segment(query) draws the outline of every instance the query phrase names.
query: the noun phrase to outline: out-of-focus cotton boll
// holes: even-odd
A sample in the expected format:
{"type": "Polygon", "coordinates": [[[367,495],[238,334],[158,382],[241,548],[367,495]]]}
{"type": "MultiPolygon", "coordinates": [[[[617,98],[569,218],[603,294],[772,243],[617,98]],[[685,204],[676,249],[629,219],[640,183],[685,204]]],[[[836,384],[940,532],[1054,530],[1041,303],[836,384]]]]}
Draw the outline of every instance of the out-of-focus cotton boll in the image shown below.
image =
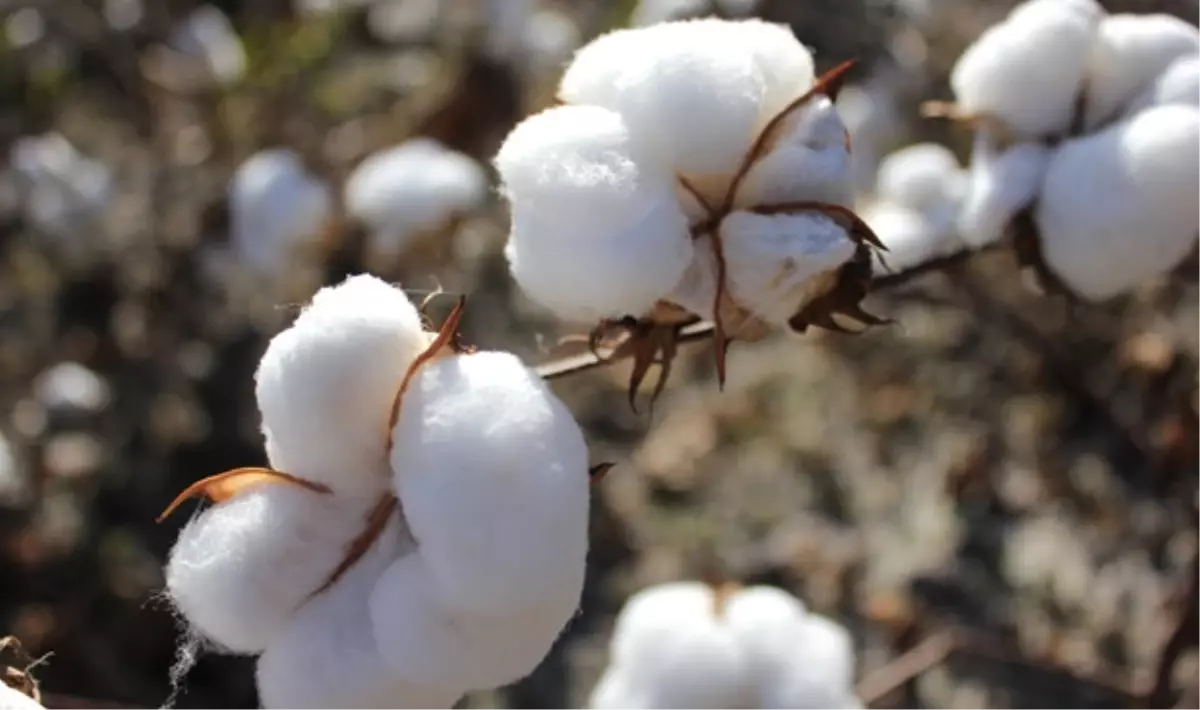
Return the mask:
{"type": "Polygon", "coordinates": [[[624,122],[618,114],[598,107],[564,105],[527,118],[510,133],[495,159],[511,209],[512,229],[506,251],[514,277],[529,296],[564,319],[585,321],[647,311],[680,277],[693,255],[687,222],[675,197],[674,176],[649,167],[635,150],[624,122]]]}
{"type": "Polygon", "coordinates": [[[957,250],[960,245],[956,235],[936,231],[927,221],[922,214],[909,208],[888,202],[879,201],[868,204],[861,212],[861,216],[888,249],[886,256],[875,254],[873,269],[875,274],[881,276],[905,271],[957,250]]]}
{"type": "Polygon", "coordinates": [[[850,158],[846,145],[846,130],[832,102],[821,95],[788,116],[783,134],[773,147],[746,175],[738,194],[736,206],[743,207],[800,200],[812,200],[847,206],[853,203],[853,183],[850,158]]]}
{"type": "Polygon", "coordinates": [[[262,273],[279,273],[287,267],[289,257],[298,244],[317,235],[331,214],[333,197],[330,188],[324,181],[307,171],[299,154],[288,148],[276,148],[258,152],[239,166],[228,186],[232,244],[241,258],[262,273]]]}
{"type": "MultiPolygon", "coordinates": [[[[396,491],[403,502],[407,518],[432,571],[441,601],[448,610],[501,615],[543,604],[549,610],[573,609],[581,594],[587,549],[588,498],[587,453],[581,431],[569,412],[539,377],[510,353],[482,352],[435,361],[421,368],[407,390],[393,437],[392,465],[396,491]]],[[[569,613],[558,621],[565,625],[569,613]]]]}
{"type": "Polygon", "coordinates": [[[962,175],[962,169],[957,159],[949,149],[941,145],[932,143],[920,143],[896,151],[888,155],[880,164],[876,184],[876,198],[905,206],[923,213],[938,209],[958,193],[962,175]]]}
{"type": "Polygon", "coordinates": [[[817,213],[763,215],[746,212],[734,212],[722,222],[721,235],[730,292],[735,301],[764,321],[785,328],[789,319],[816,294],[812,289],[821,283],[816,277],[835,270],[854,255],[856,246],[844,229],[827,216],[817,213]]]}
{"type": "Polygon", "coordinates": [[[1036,212],[1044,260],[1051,270],[1070,288],[1084,298],[1099,300],[1111,297],[1170,270],[1183,259],[1195,242],[1198,225],[1195,197],[1200,188],[1200,111],[1190,107],[1170,105],[1155,107],[1100,132],[1064,143],[1050,161],[1036,212]]]}
{"type": "Polygon", "coordinates": [[[580,46],[582,39],[580,28],[570,14],[554,8],[543,8],[534,12],[523,29],[523,43],[525,60],[530,70],[536,75],[540,75],[552,72],[557,74],[574,51],[580,46]]]}
{"type": "MultiPolygon", "coordinates": [[[[370,598],[372,627],[384,659],[400,675],[416,682],[442,686],[457,686],[469,690],[492,688],[508,684],[529,674],[540,664],[563,629],[564,612],[536,604],[521,612],[491,616],[449,611],[441,607],[430,569],[423,554],[405,556],[394,563],[383,573],[370,598]]],[[[565,611],[567,618],[575,611],[573,601],[565,611]]]]}
{"type": "Polygon", "coordinates": [[[203,636],[236,653],[258,653],[268,646],[309,594],[320,587],[344,556],[346,544],[360,532],[363,518],[373,501],[323,495],[288,484],[267,484],[251,489],[203,512],[181,531],[166,567],[166,589],[170,599],[189,624],[203,636]]]}
{"type": "Polygon", "coordinates": [[[462,689],[454,686],[440,687],[430,683],[414,683],[399,675],[383,658],[377,646],[369,612],[368,599],[382,572],[395,558],[401,534],[397,520],[393,519],[381,537],[338,583],[301,606],[259,658],[256,675],[259,693],[265,708],[450,708],[462,694],[462,689]]]}
{"type": "Polygon", "coordinates": [[[33,227],[59,239],[67,239],[94,233],[98,222],[114,196],[115,187],[111,171],[107,166],[82,154],[60,133],[47,133],[42,135],[23,137],[14,142],[9,155],[9,160],[15,176],[25,216],[33,227]]]}
{"type": "Polygon", "coordinates": [[[430,340],[422,331],[418,312],[401,290],[371,275],[356,275],[335,286],[321,288],[293,324],[272,339],[256,372],[256,390],[268,458],[274,468],[327,484],[337,491],[376,495],[388,486],[386,450],[387,423],[394,395],[410,363],[424,350],[430,340]]]}
{"type": "Polygon", "coordinates": [[[1200,110],[1200,56],[1179,57],[1136,99],[1132,102],[1125,116],[1131,116],[1151,106],[1174,104],[1194,107],[1200,110]]]}
{"type": "Polygon", "coordinates": [[[349,176],[344,188],[344,198],[347,214],[367,227],[371,248],[382,256],[400,255],[419,237],[449,222],[454,216],[468,212],[483,202],[487,193],[487,179],[481,166],[469,156],[449,150],[433,139],[417,138],[368,156],[349,176]]]}
{"type": "Polygon", "coordinates": [[[1088,78],[1085,126],[1090,129],[1115,116],[1176,60],[1183,57],[1196,58],[1200,51],[1200,29],[1182,20],[1166,14],[1137,15],[1131,14],[1117,14],[1106,17],[1099,25],[1088,78]]]}
{"type": "Polygon", "coordinates": [[[1015,215],[1035,200],[1053,150],[1041,143],[1022,143],[1001,151],[996,148],[990,135],[981,131],[976,136],[971,163],[969,188],[957,220],[958,229],[964,242],[977,248],[998,241],[1015,215]]]}
{"type": "Polygon", "coordinates": [[[215,82],[219,84],[232,84],[241,79],[245,72],[246,57],[243,45],[228,17],[217,6],[205,5],[198,8],[180,22],[168,40],[168,44],[173,50],[204,62],[215,82]]]}
{"type": "Polygon", "coordinates": [[[63,362],[46,369],[37,376],[33,384],[34,395],[40,404],[52,413],[95,413],[105,408],[111,400],[111,389],[109,383],[94,371],[77,362],[63,362]]]}
{"type": "Polygon", "coordinates": [[[1068,128],[1091,54],[1097,25],[1104,11],[1094,0],[1030,0],[1014,9],[1006,20],[987,29],[960,57],[952,71],[950,82],[960,107],[969,113],[989,114],[1001,120],[1020,136],[1033,137],[1060,133],[1068,128]]]}
{"type": "Polygon", "coordinates": [[[636,143],[662,165],[690,175],[725,174],[736,169],[752,137],[767,86],[758,61],[741,46],[729,24],[711,19],[662,24],[638,30],[622,30],[599,39],[580,52],[563,77],[559,95],[569,103],[598,105],[620,113],[636,143]],[[595,62],[609,63],[608,67],[594,67],[595,62]],[[635,51],[636,56],[613,54],[635,51]]]}

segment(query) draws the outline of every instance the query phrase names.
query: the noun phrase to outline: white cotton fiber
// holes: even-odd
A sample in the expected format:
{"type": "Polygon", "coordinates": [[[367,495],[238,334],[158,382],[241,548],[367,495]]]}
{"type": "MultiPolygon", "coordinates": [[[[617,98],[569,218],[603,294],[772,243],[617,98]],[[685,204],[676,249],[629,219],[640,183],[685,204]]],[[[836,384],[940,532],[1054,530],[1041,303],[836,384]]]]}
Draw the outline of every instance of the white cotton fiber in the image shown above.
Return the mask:
{"type": "Polygon", "coordinates": [[[449,611],[443,608],[423,553],[397,559],[383,574],[370,597],[371,627],[385,661],[399,675],[412,681],[441,686],[461,687],[467,690],[486,689],[509,684],[529,674],[540,664],[563,629],[563,620],[574,613],[574,600],[565,610],[544,604],[534,604],[525,610],[491,616],[449,611]]]}
{"type": "Polygon", "coordinates": [[[1167,14],[1115,14],[1107,17],[1100,23],[1090,66],[1085,127],[1092,128],[1115,116],[1150,85],[1175,60],[1185,57],[1196,58],[1200,53],[1200,30],[1189,23],[1167,14]]]}
{"type": "Polygon", "coordinates": [[[853,204],[854,189],[850,155],[847,145],[846,130],[832,102],[826,96],[818,96],[788,116],[784,131],[774,146],[746,175],[737,195],[736,207],[747,207],[801,200],[821,201],[849,207],[853,204]]]}
{"type": "Polygon", "coordinates": [[[235,653],[254,653],[262,651],[309,594],[319,588],[343,558],[346,545],[359,533],[373,501],[321,494],[286,483],[264,483],[208,509],[184,527],[170,553],[166,569],[166,591],[176,609],[203,636],[235,653]]]}
{"type": "Polygon", "coordinates": [[[757,135],[773,118],[795,100],[810,90],[815,82],[815,69],[812,53],[795,37],[789,25],[769,22],[754,18],[727,23],[723,26],[728,37],[722,39],[730,48],[750,55],[757,64],[765,83],[765,91],[761,101],[753,134],[757,135]]]}
{"type": "Polygon", "coordinates": [[[369,612],[368,598],[383,569],[396,557],[394,543],[400,533],[398,521],[394,517],[380,539],[346,574],[338,583],[303,606],[272,641],[258,661],[256,677],[261,702],[265,708],[450,708],[462,694],[462,688],[410,682],[385,663],[376,644],[369,612]]]}
{"type": "Polygon", "coordinates": [[[29,696],[17,689],[3,682],[0,682],[0,710],[42,710],[44,706],[39,703],[29,696]]]}
{"type": "Polygon", "coordinates": [[[1179,57],[1137,98],[1131,104],[1125,115],[1131,116],[1151,106],[1177,104],[1200,109],[1200,56],[1179,57]]]}
{"type": "Polygon", "coordinates": [[[1103,12],[1095,0],[1030,0],[1015,9],[1006,20],[987,29],[960,57],[951,73],[950,82],[960,107],[969,113],[989,114],[1001,119],[1020,136],[1033,137],[1060,133],[1069,126],[1077,96],[1082,86],[1098,22],[1103,12]]]}
{"type": "Polygon", "coordinates": [[[231,241],[239,256],[248,264],[261,272],[276,274],[286,269],[288,257],[297,244],[318,234],[332,212],[332,194],[327,184],[307,171],[299,154],[290,149],[276,148],[257,152],[240,165],[230,180],[228,194],[231,225],[231,241]]]}
{"type": "Polygon", "coordinates": [[[956,251],[962,245],[952,230],[939,229],[932,225],[917,211],[889,202],[875,201],[861,211],[860,215],[889,250],[883,255],[875,253],[873,271],[878,276],[903,272],[936,258],[956,251]]]}
{"type": "Polygon", "coordinates": [[[442,602],[448,610],[502,615],[543,603],[549,609],[573,609],[581,592],[586,561],[589,488],[586,448],[581,431],[571,415],[540,378],[509,353],[483,352],[443,359],[422,367],[405,395],[393,441],[392,465],[396,490],[404,505],[408,522],[430,566],[442,602]]]}
{"type": "Polygon", "coordinates": [[[792,215],[762,215],[746,212],[735,212],[722,221],[721,234],[730,294],[735,301],[765,321],[782,327],[814,295],[813,287],[818,277],[839,267],[853,256],[856,247],[842,227],[823,214],[808,212],[792,215]]]}
{"type": "Polygon", "coordinates": [[[1151,108],[1132,118],[1093,135],[1063,143],[1049,164],[1036,214],[1045,262],[1070,288],[1085,298],[1101,300],[1122,292],[1174,268],[1194,245],[1198,226],[1196,196],[1200,189],[1200,111],[1190,107],[1170,105],[1151,108]]]}
{"type": "Polygon", "coordinates": [[[649,167],[635,151],[626,127],[618,114],[596,107],[565,106],[551,109],[526,119],[510,133],[495,160],[510,205],[512,226],[506,251],[514,278],[531,298],[567,320],[594,321],[606,316],[642,315],[677,281],[693,255],[686,220],[674,195],[674,176],[649,167]]]}
{"type": "Polygon", "coordinates": [[[752,137],[766,88],[759,62],[736,41],[737,24],[711,19],[666,23],[638,29],[622,30],[596,40],[579,52],[561,80],[560,97],[568,103],[601,106],[620,113],[634,142],[654,158],[659,167],[690,175],[725,174],[735,170],[752,137]]]}
{"type": "Polygon", "coordinates": [[[994,145],[990,136],[981,130],[976,135],[971,161],[969,187],[957,221],[958,230],[964,242],[976,247],[984,246],[1000,239],[1014,216],[1030,204],[1036,197],[1053,150],[1040,142],[1021,143],[1001,152],[994,145]]]}
{"type": "Polygon", "coordinates": [[[933,143],[919,143],[898,150],[890,154],[881,161],[877,175],[875,194],[877,199],[908,207],[922,213],[937,209],[953,199],[961,187],[957,184],[963,180],[962,169],[955,155],[946,147],[933,143]]]}
{"type": "Polygon", "coordinates": [[[410,363],[429,344],[415,307],[401,290],[369,274],[349,277],[340,284],[320,289],[292,325],[272,339],[256,372],[256,392],[268,456],[273,468],[331,485],[337,491],[376,495],[387,487],[386,451],[387,424],[393,398],[410,363]]]}
{"type": "Polygon", "coordinates": [[[347,213],[367,227],[373,249],[384,255],[400,255],[416,237],[449,222],[452,217],[470,211],[483,202],[487,194],[487,178],[481,165],[468,156],[451,150],[430,138],[416,138],[374,153],[363,160],[348,177],[344,189],[344,199],[347,213]]]}

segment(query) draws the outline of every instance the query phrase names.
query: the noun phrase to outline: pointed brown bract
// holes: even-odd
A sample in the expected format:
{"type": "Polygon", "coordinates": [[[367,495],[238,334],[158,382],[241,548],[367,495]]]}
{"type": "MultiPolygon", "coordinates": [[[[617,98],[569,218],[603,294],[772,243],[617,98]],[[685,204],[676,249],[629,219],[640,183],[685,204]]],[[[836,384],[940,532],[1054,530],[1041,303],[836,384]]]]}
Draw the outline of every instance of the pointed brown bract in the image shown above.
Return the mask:
{"type": "Polygon", "coordinates": [[[612,462],[603,462],[589,468],[588,473],[590,485],[596,485],[601,481],[616,464],[612,462]]]}
{"type": "Polygon", "coordinates": [[[789,320],[790,327],[796,332],[804,333],[811,324],[834,332],[851,333],[862,332],[847,329],[835,320],[834,315],[846,315],[867,326],[875,326],[892,323],[889,319],[878,317],[863,310],[860,304],[869,291],[872,271],[871,250],[866,244],[860,243],[853,258],[839,268],[832,288],[811,300],[799,309],[789,320]]]}
{"type": "Polygon", "coordinates": [[[285,483],[298,486],[320,494],[331,494],[332,490],[326,485],[267,468],[255,467],[242,467],[205,478],[190,485],[176,497],[158,517],[155,522],[161,522],[188,499],[201,495],[216,505],[228,500],[237,494],[247,489],[269,483],[285,483]]]}
{"type": "Polygon", "coordinates": [[[389,414],[387,431],[385,435],[387,452],[391,454],[392,444],[392,435],[398,420],[403,397],[415,375],[423,365],[444,354],[446,350],[457,354],[467,351],[457,342],[458,330],[465,307],[465,296],[460,298],[429,346],[416,357],[407,370],[395,394],[389,414]]]}
{"type": "Polygon", "coordinates": [[[334,585],[361,559],[380,536],[385,528],[389,519],[398,507],[398,500],[392,493],[386,493],[381,497],[367,517],[362,531],[347,545],[345,555],[340,563],[329,575],[324,583],[310,594],[309,599],[319,595],[334,585]]]}

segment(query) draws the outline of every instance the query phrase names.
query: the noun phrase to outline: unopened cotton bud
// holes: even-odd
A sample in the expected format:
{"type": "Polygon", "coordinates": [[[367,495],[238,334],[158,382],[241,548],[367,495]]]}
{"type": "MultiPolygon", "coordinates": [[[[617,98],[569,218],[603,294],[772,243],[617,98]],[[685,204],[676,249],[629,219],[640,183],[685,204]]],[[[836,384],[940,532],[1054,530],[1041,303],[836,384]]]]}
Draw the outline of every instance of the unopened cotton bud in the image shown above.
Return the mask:
{"type": "Polygon", "coordinates": [[[961,55],[951,73],[950,82],[960,107],[968,113],[987,114],[999,119],[1020,136],[1035,137],[1059,133],[1068,128],[1091,54],[1097,23],[1104,12],[1094,0],[1030,0],[1012,11],[1004,21],[989,28],[961,55]]]}
{"type": "Polygon", "coordinates": [[[971,162],[969,188],[957,220],[957,227],[963,241],[975,247],[985,246],[1000,239],[1011,219],[1035,199],[1053,151],[1040,142],[1022,143],[1002,151],[996,148],[990,134],[981,130],[976,136],[971,162]]]}
{"type": "Polygon", "coordinates": [[[237,252],[249,265],[263,272],[277,273],[285,268],[288,255],[297,244],[316,235],[330,215],[332,208],[332,194],[327,184],[307,171],[299,154],[290,149],[278,148],[258,152],[242,163],[232,177],[228,189],[232,243],[237,252]]]}
{"type": "Polygon", "coordinates": [[[587,453],[581,431],[571,415],[540,378],[509,353],[483,352],[437,360],[421,367],[406,392],[393,435],[392,464],[395,486],[412,530],[429,565],[446,609],[500,615],[542,604],[554,609],[573,609],[581,594],[587,549],[588,488],[587,453]]]}
{"type": "Polygon", "coordinates": [[[256,676],[260,698],[265,708],[450,708],[462,694],[462,688],[409,681],[384,662],[377,646],[369,613],[368,598],[382,571],[395,557],[401,532],[398,520],[394,517],[376,542],[337,583],[300,607],[258,660],[256,676]]]}
{"type": "Polygon", "coordinates": [[[371,501],[325,495],[284,483],[266,483],[204,511],[181,531],[166,566],[166,591],[176,609],[203,636],[236,653],[257,653],[265,648],[309,594],[318,589],[344,556],[346,544],[358,534],[371,501]]]}
{"type": "Polygon", "coordinates": [[[540,664],[563,629],[563,619],[573,615],[576,601],[570,600],[566,609],[540,603],[513,613],[486,615],[450,611],[442,607],[429,565],[422,553],[400,558],[384,572],[371,595],[370,608],[372,629],[384,659],[398,674],[415,682],[477,690],[505,685],[529,674],[540,664]]]}
{"type": "Polygon", "coordinates": [[[273,337],[256,372],[256,389],[268,457],[274,468],[329,485],[337,491],[377,494],[387,487],[386,439],[388,418],[394,394],[410,363],[429,345],[416,309],[401,290],[371,275],[350,276],[339,285],[322,288],[290,327],[273,337]]]}
{"type": "Polygon", "coordinates": [[[651,167],[634,148],[626,125],[618,114],[599,107],[568,106],[553,108],[526,119],[510,133],[495,159],[511,209],[512,227],[506,251],[514,277],[529,296],[564,319],[586,321],[647,311],[679,278],[692,257],[693,248],[686,220],[675,197],[674,175],[651,167]]]}
{"type": "Polygon", "coordinates": [[[730,294],[736,302],[766,322],[783,327],[794,314],[826,285],[819,277],[837,269],[854,255],[856,246],[843,228],[826,215],[816,212],[793,214],[764,215],[747,212],[735,212],[723,220],[720,228],[730,294]]]}
{"type": "Polygon", "coordinates": [[[1115,116],[1150,85],[1175,60],[1185,57],[1196,57],[1200,50],[1200,31],[1189,23],[1167,14],[1116,14],[1104,18],[1099,25],[1088,77],[1085,126],[1090,129],[1115,116]]]}
{"type": "Polygon", "coordinates": [[[745,176],[737,197],[736,206],[743,207],[800,200],[819,201],[845,206],[852,206],[854,193],[853,178],[845,128],[831,100],[821,94],[788,116],[785,131],[769,152],[758,161],[745,176]]]}
{"type": "Polygon", "coordinates": [[[1152,106],[1174,104],[1200,108],[1200,56],[1179,57],[1136,99],[1132,102],[1125,116],[1130,116],[1152,106]]]}
{"type": "Polygon", "coordinates": [[[1063,143],[1049,163],[1036,212],[1044,260],[1049,268],[1071,289],[1084,298],[1099,300],[1121,293],[1178,265],[1195,243],[1198,226],[1195,197],[1200,188],[1200,111],[1190,107],[1171,105],[1151,108],[1101,132],[1063,143]]]}

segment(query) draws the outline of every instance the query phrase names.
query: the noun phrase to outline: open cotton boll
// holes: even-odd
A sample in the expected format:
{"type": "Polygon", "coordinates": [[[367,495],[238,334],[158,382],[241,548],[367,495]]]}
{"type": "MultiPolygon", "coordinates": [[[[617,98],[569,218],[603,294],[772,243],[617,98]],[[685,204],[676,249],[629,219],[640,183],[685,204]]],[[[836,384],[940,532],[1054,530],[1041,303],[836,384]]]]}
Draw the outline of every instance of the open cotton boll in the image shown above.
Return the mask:
{"type": "Polygon", "coordinates": [[[1200,56],[1185,56],[1177,59],[1136,99],[1131,103],[1124,115],[1131,116],[1151,106],[1175,104],[1200,108],[1200,56]]]}
{"type": "Polygon", "coordinates": [[[0,710],[42,710],[44,706],[32,698],[16,688],[10,686],[6,683],[0,681],[0,710]]]}
{"type": "Polygon", "coordinates": [[[383,574],[370,597],[371,626],[384,659],[399,675],[414,681],[433,685],[461,687],[469,691],[506,685],[528,675],[540,664],[563,629],[563,618],[574,614],[575,600],[570,600],[566,610],[535,604],[521,612],[488,616],[446,610],[441,606],[430,569],[422,553],[397,559],[383,574]]]}
{"type": "Polygon", "coordinates": [[[498,615],[540,604],[549,609],[574,609],[582,589],[586,555],[589,489],[586,448],[581,431],[568,410],[537,375],[509,353],[481,352],[431,362],[420,369],[406,392],[393,436],[392,466],[395,485],[415,538],[419,541],[446,609],[498,615]]]}
{"type": "Polygon", "coordinates": [[[347,543],[359,533],[373,501],[320,494],[288,484],[264,484],[206,510],[184,527],[171,551],[166,569],[166,591],[176,609],[198,633],[235,653],[254,653],[262,651],[311,592],[319,588],[343,558],[347,543]]]}
{"type": "Polygon", "coordinates": [[[969,187],[957,219],[957,227],[963,241],[975,247],[980,247],[997,241],[1016,214],[1033,202],[1036,197],[1053,150],[1039,142],[1021,143],[1001,152],[996,149],[990,135],[982,131],[977,133],[971,162],[969,187]]]}
{"type": "Polygon", "coordinates": [[[713,20],[691,20],[617,32],[632,35],[607,42],[603,37],[579,52],[562,79],[560,95],[566,102],[601,106],[620,113],[639,147],[656,157],[659,165],[690,175],[726,174],[735,170],[750,142],[765,91],[765,80],[754,57],[735,44],[736,24],[713,20]],[[598,61],[613,62],[612,66],[601,70],[591,65],[598,61]],[[609,45],[622,52],[637,52],[633,55],[615,56],[609,45]]]}
{"type": "Polygon", "coordinates": [[[746,212],[734,212],[723,221],[720,228],[730,294],[735,301],[766,322],[784,327],[793,315],[826,285],[819,277],[831,272],[849,260],[855,254],[856,246],[844,229],[826,215],[818,213],[763,215],[746,212]]]}
{"type": "Polygon", "coordinates": [[[1095,300],[1106,299],[1170,270],[1184,258],[1195,242],[1198,225],[1195,198],[1200,186],[1200,111],[1190,107],[1170,105],[1151,108],[1101,132],[1063,143],[1048,165],[1035,215],[1041,234],[1042,255],[1048,267],[1078,295],[1095,300]]]}
{"type": "Polygon", "coordinates": [[[393,518],[379,539],[336,585],[310,600],[296,612],[258,660],[256,678],[261,701],[265,708],[450,708],[462,694],[463,688],[408,681],[385,662],[376,643],[367,600],[383,570],[395,559],[398,551],[396,545],[401,533],[398,518],[393,518]]]}
{"type": "Polygon", "coordinates": [[[300,242],[317,234],[332,212],[333,195],[328,185],[305,169],[301,156],[295,151],[284,147],[259,151],[241,164],[234,174],[228,186],[232,244],[241,258],[260,272],[277,273],[285,268],[290,251],[300,242]]]}
{"type": "Polygon", "coordinates": [[[388,486],[386,449],[387,425],[393,397],[409,365],[429,344],[416,309],[401,290],[371,275],[355,275],[337,285],[320,289],[292,325],[272,338],[256,372],[256,395],[261,414],[267,455],[274,468],[329,485],[336,491],[376,495],[388,486]]]}
{"type": "Polygon", "coordinates": [[[1098,22],[1103,12],[1095,0],[1030,0],[1015,9],[1004,21],[989,28],[960,56],[951,73],[950,82],[960,108],[970,113],[990,114],[1000,119],[1021,136],[1032,137],[1058,133],[1068,128],[1087,67],[1098,22]]]}
{"type": "Polygon", "coordinates": [[[9,162],[16,180],[21,207],[27,220],[37,229],[59,239],[67,239],[92,233],[115,195],[115,181],[111,170],[105,164],[84,155],[61,134],[47,133],[42,135],[21,137],[14,142],[9,153],[9,162]]]}
{"type": "Polygon", "coordinates": [[[933,143],[918,143],[896,151],[886,156],[880,165],[876,180],[875,198],[911,208],[922,213],[936,209],[953,199],[960,188],[958,184],[963,178],[962,169],[955,155],[946,147],[933,143]]]}
{"type": "Polygon", "coordinates": [[[1174,61],[1183,57],[1195,58],[1200,52],[1200,30],[1189,23],[1167,14],[1115,14],[1107,17],[1100,23],[1092,56],[1088,82],[1085,127],[1090,129],[1117,115],[1123,107],[1138,96],[1174,61]]]}
{"type": "Polygon", "coordinates": [[[203,61],[215,81],[220,84],[232,84],[241,79],[245,72],[246,58],[244,47],[227,15],[214,5],[203,5],[195,10],[177,25],[168,40],[169,46],[174,50],[203,61]]]}
{"type": "Polygon", "coordinates": [[[746,173],[734,206],[743,207],[800,200],[813,200],[848,206],[853,204],[854,190],[850,156],[846,139],[846,130],[831,100],[820,95],[788,116],[785,131],[776,144],[746,173]]]}
{"type": "Polygon", "coordinates": [[[886,256],[874,255],[873,272],[878,276],[905,271],[955,251],[962,246],[953,231],[935,229],[918,211],[888,202],[878,201],[867,206],[860,215],[888,249],[886,256]]]}
{"type": "Polygon", "coordinates": [[[531,298],[567,320],[594,321],[603,317],[645,313],[677,281],[692,258],[693,249],[686,219],[675,197],[674,176],[650,167],[636,151],[620,115],[599,107],[562,106],[528,117],[509,134],[495,160],[503,184],[502,188],[511,205],[511,231],[506,251],[514,278],[531,298]]]}
{"type": "Polygon", "coordinates": [[[446,148],[432,139],[416,138],[396,146],[373,153],[360,163],[346,180],[344,198],[347,214],[362,223],[368,230],[373,248],[386,255],[402,254],[414,237],[447,223],[454,216],[471,210],[483,202],[487,193],[487,179],[481,166],[470,157],[446,148]]]}

